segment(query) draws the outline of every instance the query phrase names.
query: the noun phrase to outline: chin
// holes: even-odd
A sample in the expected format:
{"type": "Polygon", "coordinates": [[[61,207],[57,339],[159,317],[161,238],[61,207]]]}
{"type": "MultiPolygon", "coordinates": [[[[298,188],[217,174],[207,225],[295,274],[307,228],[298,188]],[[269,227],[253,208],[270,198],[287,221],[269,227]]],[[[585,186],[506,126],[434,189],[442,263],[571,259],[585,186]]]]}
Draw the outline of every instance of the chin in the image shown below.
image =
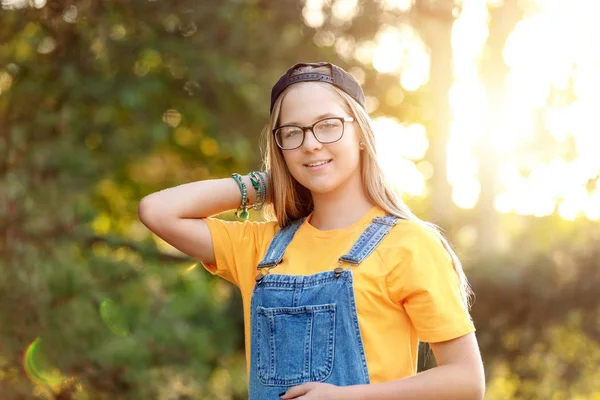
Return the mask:
{"type": "Polygon", "coordinates": [[[334,191],[339,185],[338,183],[334,182],[308,182],[308,184],[304,185],[302,186],[304,186],[313,193],[322,194],[328,193],[334,191]]]}

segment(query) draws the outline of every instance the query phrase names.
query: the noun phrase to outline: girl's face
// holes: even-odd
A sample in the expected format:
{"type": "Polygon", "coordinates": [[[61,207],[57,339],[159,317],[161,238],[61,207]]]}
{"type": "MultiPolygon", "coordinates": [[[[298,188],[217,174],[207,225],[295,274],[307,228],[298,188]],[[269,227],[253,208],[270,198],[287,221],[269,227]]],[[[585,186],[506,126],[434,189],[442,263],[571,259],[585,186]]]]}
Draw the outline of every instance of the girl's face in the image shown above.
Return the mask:
{"type": "MultiPolygon", "coordinates": [[[[311,129],[306,129],[303,143],[300,147],[292,150],[281,150],[291,175],[302,185],[308,189],[314,194],[325,194],[348,185],[357,187],[361,180],[360,163],[359,132],[355,122],[343,122],[343,135],[340,140],[333,143],[325,144],[319,142],[311,129]]],[[[304,127],[313,125],[317,121],[330,117],[353,117],[345,108],[341,98],[333,91],[320,84],[305,82],[295,84],[282,100],[281,109],[278,126],[293,125],[304,127]]]]}

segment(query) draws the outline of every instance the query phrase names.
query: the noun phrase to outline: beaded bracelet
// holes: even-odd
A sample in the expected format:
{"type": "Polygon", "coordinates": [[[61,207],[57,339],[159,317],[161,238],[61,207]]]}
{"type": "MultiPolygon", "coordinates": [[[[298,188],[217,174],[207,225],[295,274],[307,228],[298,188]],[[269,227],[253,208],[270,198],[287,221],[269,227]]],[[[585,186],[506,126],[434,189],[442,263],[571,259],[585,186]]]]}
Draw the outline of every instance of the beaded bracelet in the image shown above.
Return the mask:
{"type": "Polygon", "coordinates": [[[256,175],[258,175],[261,182],[261,183],[263,190],[262,200],[260,205],[258,209],[259,210],[263,208],[267,198],[267,185],[265,179],[262,174],[263,173],[256,172],[256,175]]]}
{"type": "Polygon", "coordinates": [[[253,209],[258,210],[259,208],[258,204],[259,204],[262,198],[262,190],[261,183],[257,177],[256,176],[256,171],[253,171],[248,174],[249,177],[252,185],[256,191],[256,200],[253,206],[253,209]]]}
{"type": "Polygon", "coordinates": [[[257,171],[254,171],[249,174],[253,186],[257,192],[257,196],[255,204],[253,205],[253,209],[257,210],[257,211],[262,209],[266,201],[267,189],[265,181],[261,173],[257,171]]]}
{"type": "Polygon", "coordinates": [[[246,186],[241,175],[233,172],[232,176],[238,185],[242,197],[240,206],[236,214],[239,218],[248,219],[249,215],[248,211],[247,198],[247,191],[246,186]]]}

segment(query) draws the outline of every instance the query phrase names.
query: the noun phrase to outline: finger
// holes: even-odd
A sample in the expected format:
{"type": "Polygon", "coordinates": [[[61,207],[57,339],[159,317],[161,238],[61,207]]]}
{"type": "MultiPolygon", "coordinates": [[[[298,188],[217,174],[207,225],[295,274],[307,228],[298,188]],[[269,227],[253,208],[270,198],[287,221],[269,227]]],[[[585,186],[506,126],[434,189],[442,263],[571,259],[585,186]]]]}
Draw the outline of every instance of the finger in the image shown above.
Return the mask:
{"type": "Polygon", "coordinates": [[[309,384],[304,384],[302,385],[296,386],[289,389],[288,390],[284,395],[279,397],[283,400],[294,399],[298,397],[299,396],[306,394],[310,388],[309,384]]]}

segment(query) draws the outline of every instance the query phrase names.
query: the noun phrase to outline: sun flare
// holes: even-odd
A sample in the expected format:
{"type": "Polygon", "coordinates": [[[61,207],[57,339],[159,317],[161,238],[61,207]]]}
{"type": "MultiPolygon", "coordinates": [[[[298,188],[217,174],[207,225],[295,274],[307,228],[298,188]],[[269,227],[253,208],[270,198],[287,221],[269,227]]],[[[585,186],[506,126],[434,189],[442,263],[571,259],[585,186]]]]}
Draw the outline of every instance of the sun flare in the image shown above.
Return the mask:
{"type": "MultiPolygon", "coordinates": [[[[582,216],[591,220],[600,220],[600,157],[596,156],[600,142],[595,115],[600,99],[600,30],[595,18],[600,12],[600,2],[581,0],[527,0],[519,3],[523,9],[523,16],[508,36],[501,55],[507,72],[497,93],[489,90],[482,72],[482,62],[485,58],[489,29],[490,7],[499,7],[502,0],[463,0],[460,14],[454,23],[452,33],[453,72],[454,78],[448,99],[452,115],[447,151],[447,178],[453,189],[452,199],[460,208],[474,208],[478,203],[482,188],[481,176],[482,162],[491,162],[493,186],[495,190],[495,209],[501,213],[514,213],[541,217],[557,213],[569,221],[582,216]]],[[[371,65],[380,73],[396,75],[403,90],[409,92],[418,90],[429,82],[430,53],[416,29],[405,22],[381,26],[372,40],[354,44],[353,56],[358,62],[371,65]]],[[[426,195],[426,179],[421,168],[416,167],[428,146],[423,126],[382,117],[375,120],[382,163],[391,175],[401,177],[393,181],[401,191],[416,195],[426,195]]],[[[356,14],[358,2],[349,0],[307,0],[304,11],[307,25],[317,27],[323,24],[323,6],[331,4],[335,18],[347,20],[356,14]]],[[[381,0],[383,8],[409,11],[415,3],[409,0],[381,0]]],[[[351,53],[346,45],[345,56],[351,53]]]]}

